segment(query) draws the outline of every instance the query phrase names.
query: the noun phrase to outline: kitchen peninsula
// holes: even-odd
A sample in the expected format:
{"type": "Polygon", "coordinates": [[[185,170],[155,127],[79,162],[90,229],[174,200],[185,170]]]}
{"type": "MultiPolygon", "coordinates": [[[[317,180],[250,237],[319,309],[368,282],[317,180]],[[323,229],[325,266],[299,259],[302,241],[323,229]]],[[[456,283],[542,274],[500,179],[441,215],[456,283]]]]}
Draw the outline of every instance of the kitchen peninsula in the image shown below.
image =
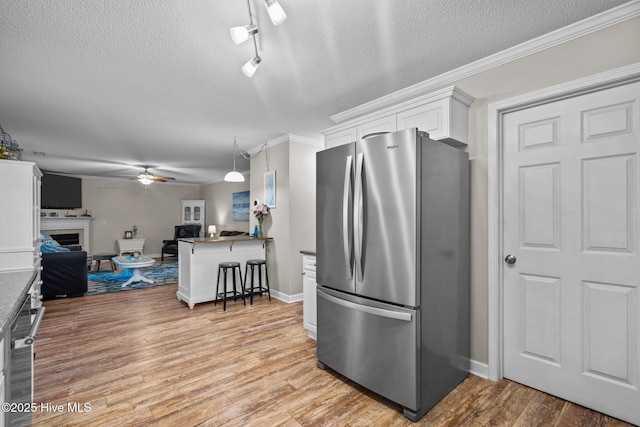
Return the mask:
{"type": "Polygon", "coordinates": [[[186,302],[191,309],[198,303],[216,300],[216,286],[218,263],[223,262],[235,261],[240,263],[243,271],[248,259],[267,259],[268,244],[273,238],[257,238],[246,236],[235,236],[233,237],[203,238],[186,238],[178,239],[179,267],[179,286],[176,294],[178,300],[186,302]]]}

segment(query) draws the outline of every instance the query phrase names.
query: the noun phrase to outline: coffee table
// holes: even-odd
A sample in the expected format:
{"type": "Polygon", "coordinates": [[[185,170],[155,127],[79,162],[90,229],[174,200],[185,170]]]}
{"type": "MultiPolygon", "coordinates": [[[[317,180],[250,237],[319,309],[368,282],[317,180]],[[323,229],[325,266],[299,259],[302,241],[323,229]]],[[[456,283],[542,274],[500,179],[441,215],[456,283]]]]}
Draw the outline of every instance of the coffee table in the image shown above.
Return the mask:
{"type": "Polygon", "coordinates": [[[125,287],[134,282],[143,281],[149,283],[154,283],[154,281],[142,275],[140,271],[140,268],[151,266],[155,263],[154,259],[144,256],[140,256],[136,257],[132,256],[117,256],[112,258],[113,262],[120,267],[123,267],[127,269],[132,269],[132,277],[120,286],[125,287]]]}

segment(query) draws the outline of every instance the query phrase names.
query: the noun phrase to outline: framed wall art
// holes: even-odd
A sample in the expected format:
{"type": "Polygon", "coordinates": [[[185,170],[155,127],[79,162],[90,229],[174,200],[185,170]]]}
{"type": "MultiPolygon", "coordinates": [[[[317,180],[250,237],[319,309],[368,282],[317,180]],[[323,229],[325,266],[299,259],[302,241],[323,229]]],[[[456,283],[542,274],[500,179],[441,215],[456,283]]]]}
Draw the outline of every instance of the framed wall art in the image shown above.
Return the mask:
{"type": "Polygon", "coordinates": [[[275,170],[270,172],[266,172],[264,176],[264,203],[270,208],[275,208],[276,204],[276,174],[275,170]]]}

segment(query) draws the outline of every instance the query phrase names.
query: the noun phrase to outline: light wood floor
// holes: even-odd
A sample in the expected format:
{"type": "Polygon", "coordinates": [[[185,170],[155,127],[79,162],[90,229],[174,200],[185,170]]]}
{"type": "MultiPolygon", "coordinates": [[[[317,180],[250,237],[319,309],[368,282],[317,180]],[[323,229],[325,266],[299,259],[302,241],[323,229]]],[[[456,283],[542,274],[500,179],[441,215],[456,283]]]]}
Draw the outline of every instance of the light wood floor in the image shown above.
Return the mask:
{"type": "MultiPolygon", "coordinates": [[[[148,289],[44,302],[47,310],[36,341],[35,399],[40,408],[49,403],[49,410],[39,410],[33,414],[34,426],[198,426],[299,426],[303,425],[350,426],[400,426],[413,424],[402,416],[400,407],[379,397],[333,373],[315,368],[315,342],[308,338],[302,326],[302,303],[286,304],[275,299],[257,298],[252,306],[243,307],[241,302],[231,302],[223,313],[221,304],[199,304],[192,310],[175,298],[177,284],[148,289]],[[70,411],[74,405],[85,408],[91,412],[70,411]]],[[[511,425],[526,426],[629,426],[622,422],[509,381],[493,382],[471,375],[426,415],[418,425],[441,426],[511,425]]]]}

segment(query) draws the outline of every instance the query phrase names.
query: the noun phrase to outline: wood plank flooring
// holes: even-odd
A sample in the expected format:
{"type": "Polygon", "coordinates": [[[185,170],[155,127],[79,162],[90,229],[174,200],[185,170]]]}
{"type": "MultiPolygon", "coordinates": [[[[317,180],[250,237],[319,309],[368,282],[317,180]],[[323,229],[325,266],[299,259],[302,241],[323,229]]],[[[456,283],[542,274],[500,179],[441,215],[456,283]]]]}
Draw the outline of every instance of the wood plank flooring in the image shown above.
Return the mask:
{"type": "MultiPolygon", "coordinates": [[[[252,306],[230,301],[226,313],[212,303],[198,304],[192,310],[175,298],[177,284],[148,289],[44,302],[47,310],[36,341],[35,400],[40,409],[33,414],[34,426],[404,426],[413,424],[402,416],[400,407],[331,372],[317,369],[315,359],[315,342],[307,337],[302,325],[302,303],[287,304],[274,299],[256,298],[252,306]]],[[[415,425],[444,426],[629,426],[623,422],[509,381],[493,382],[471,375],[415,425]]]]}

